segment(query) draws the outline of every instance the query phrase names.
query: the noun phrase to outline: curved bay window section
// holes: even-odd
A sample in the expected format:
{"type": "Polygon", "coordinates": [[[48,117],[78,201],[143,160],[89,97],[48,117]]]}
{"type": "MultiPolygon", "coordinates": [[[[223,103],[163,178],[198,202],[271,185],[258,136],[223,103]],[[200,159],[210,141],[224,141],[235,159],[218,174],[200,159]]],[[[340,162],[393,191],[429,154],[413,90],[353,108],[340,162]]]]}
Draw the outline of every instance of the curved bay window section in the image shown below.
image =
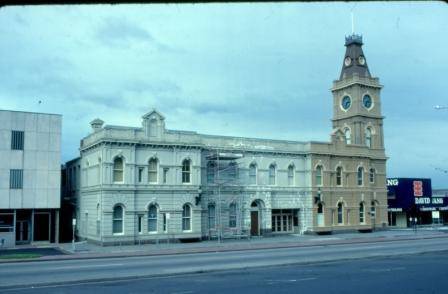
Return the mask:
{"type": "Polygon", "coordinates": [[[209,162],[207,166],[206,174],[207,176],[207,183],[209,184],[213,184],[215,181],[215,164],[213,162],[209,162]]]}
{"type": "Polygon", "coordinates": [[[156,184],[158,181],[158,160],[155,158],[151,158],[148,163],[148,182],[151,184],[156,184]]]}
{"type": "Polygon", "coordinates": [[[275,185],[276,183],[276,168],[275,164],[271,164],[269,167],[269,185],[275,185]]]}
{"type": "Polygon", "coordinates": [[[345,140],[346,144],[351,144],[351,130],[349,128],[345,128],[344,130],[345,140]]]}
{"type": "Polygon", "coordinates": [[[112,220],[113,224],[112,223],[113,234],[123,234],[124,232],[124,210],[123,206],[119,205],[116,205],[113,209],[113,216],[112,220]]]}
{"type": "Polygon", "coordinates": [[[341,202],[339,202],[337,206],[337,223],[340,225],[344,223],[343,220],[343,203],[341,202]]]}
{"type": "Polygon", "coordinates": [[[252,185],[256,185],[257,183],[257,167],[255,163],[252,163],[249,167],[249,184],[252,185]]]}
{"type": "Polygon", "coordinates": [[[317,186],[322,186],[323,182],[323,169],[321,165],[319,165],[316,167],[315,174],[315,181],[317,186]]]}
{"type": "Polygon", "coordinates": [[[373,225],[375,223],[376,215],[376,204],[377,204],[374,200],[372,202],[371,200],[371,205],[370,214],[373,225]]]}
{"type": "Polygon", "coordinates": [[[289,165],[288,168],[288,185],[290,186],[294,186],[294,183],[295,169],[293,165],[289,165]]]}
{"type": "Polygon", "coordinates": [[[337,167],[336,172],[336,185],[338,186],[342,186],[342,167],[337,167]]]}
{"type": "Polygon", "coordinates": [[[369,182],[372,184],[376,183],[375,182],[375,176],[376,172],[374,168],[370,168],[369,173],[369,182]]]}
{"type": "Polygon", "coordinates": [[[182,183],[185,184],[191,183],[191,160],[187,159],[185,159],[182,163],[182,183]]]}
{"type": "Polygon", "coordinates": [[[215,229],[216,225],[216,209],[214,204],[209,204],[208,207],[208,225],[209,229],[215,229]]]}
{"type": "Polygon", "coordinates": [[[229,227],[232,228],[236,228],[237,224],[237,208],[235,203],[231,203],[229,207],[229,227]]]}
{"type": "Polygon", "coordinates": [[[185,204],[183,205],[182,218],[182,230],[185,231],[191,231],[191,207],[189,204],[185,204]]]}
{"type": "Polygon", "coordinates": [[[124,179],[124,161],[122,157],[116,157],[113,162],[113,182],[116,183],[123,183],[124,179]]]}
{"type": "Polygon", "coordinates": [[[359,206],[359,222],[360,224],[364,224],[365,222],[365,207],[364,202],[361,202],[359,206]]]}
{"type": "Polygon", "coordinates": [[[363,182],[364,168],[362,167],[358,167],[357,174],[357,185],[359,186],[363,186],[363,182]]]}
{"type": "Polygon", "coordinates": [[[148,208],[148,232],[150,233],[154,233],[158,231],[157,228],[157,222],[158,210],[156,205],[155,204],[151,204],[148,208]]]}
{"type": "Polygon", "coordinates": [[[368,148],[372,148],[372,131],[370,127],[368,127],[367,129],[366,127],[365,134],[365,143],[368,148]]]}

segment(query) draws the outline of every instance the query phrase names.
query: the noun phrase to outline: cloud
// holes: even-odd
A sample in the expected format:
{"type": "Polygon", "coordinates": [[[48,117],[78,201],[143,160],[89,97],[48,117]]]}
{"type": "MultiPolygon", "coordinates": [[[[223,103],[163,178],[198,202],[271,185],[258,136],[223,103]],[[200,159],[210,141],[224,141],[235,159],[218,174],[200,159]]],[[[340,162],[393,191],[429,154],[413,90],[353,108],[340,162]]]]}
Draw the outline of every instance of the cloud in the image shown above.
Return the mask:
{"type": "Polygon", "coordinates": [[[140,44],[153,47],[155,49],[161,52],[176,53],[185,52],[179,48],[175,48],[157,40],[149,31],[123,17],[107,17],[96,32],[97,39],[104,45],[116,48],[123,48],[121,49],[132,47],[133,45],[140,44]]]}

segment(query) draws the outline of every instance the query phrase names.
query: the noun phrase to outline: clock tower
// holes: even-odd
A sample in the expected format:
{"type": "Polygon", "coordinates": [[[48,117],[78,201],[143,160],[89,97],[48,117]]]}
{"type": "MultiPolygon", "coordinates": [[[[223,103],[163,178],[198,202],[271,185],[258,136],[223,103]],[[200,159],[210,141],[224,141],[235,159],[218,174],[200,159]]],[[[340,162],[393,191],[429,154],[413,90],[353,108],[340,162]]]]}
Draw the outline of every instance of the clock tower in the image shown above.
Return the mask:
{"type": "Polygon", "coordinates": [[[333,97],[333,129],[342,133],[345,138],[346,145],[351,145],[362,146],[373,149],[384,149],[383,130],[383,117],[381,114],[381,106],[380,91],[382,87],[379,83],[379,79],[371,76],[367,63],[367,60],[362,49],[362,36],[354,34],[345,38],[345,44],[346,50],[339,80],[334,81],[332,89],[333,97]]]}

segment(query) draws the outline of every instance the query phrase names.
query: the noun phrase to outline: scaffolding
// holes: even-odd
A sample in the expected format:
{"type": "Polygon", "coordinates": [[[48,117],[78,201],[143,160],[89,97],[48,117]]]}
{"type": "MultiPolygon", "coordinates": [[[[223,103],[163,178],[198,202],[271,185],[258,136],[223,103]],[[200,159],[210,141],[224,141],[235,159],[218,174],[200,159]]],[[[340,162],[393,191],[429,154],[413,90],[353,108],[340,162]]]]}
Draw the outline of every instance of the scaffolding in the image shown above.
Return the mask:
{"type": "MultiPolygon", "coordinates": [[[[218,149],[212,150],[208,156],[206,156],[207,161],[206,168],[206,180],[207,184],[214,184],[217,191],[218,200],[216,206],[218,211],[217,224],[217,234],[218,240],[221,244],[223,236],[222,207],[221,188],[225,186],[241,187],[241,183],[239,182],[238,163],[235,161],[244,157],[243,153],[221,152],[218,149]],[[213,163],[213,181],[209,181],[209,165],[213,163]],[[226,173],[231,175],[226,178],[221,176],[226,173]]],[[[236,230],[237,228],[236,236],[242,236],[242,226],[244,217],[243,212],[243,200],[240,194],[238,198],[236,217],[236,230]]],[[[209,232],[209,238],[210,236],[210,230],[209,232]]],[[[240,190],[241,195],[241,189],[240,190]]]]}

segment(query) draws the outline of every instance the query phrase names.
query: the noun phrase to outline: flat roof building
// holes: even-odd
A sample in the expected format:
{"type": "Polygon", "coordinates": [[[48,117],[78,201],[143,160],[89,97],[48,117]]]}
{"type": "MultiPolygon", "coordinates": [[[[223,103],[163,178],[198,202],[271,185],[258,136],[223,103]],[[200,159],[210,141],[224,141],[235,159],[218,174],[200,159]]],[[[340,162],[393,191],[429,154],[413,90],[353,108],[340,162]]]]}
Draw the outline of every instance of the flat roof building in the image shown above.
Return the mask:
{"type": "Polygon", "coordinates": [[[57,239],[58,213],[60,206],[60,195],[61,129],[62,119],[61,115],[55,114],[37,113],[17,111],[0,110],[0,248],[35,242],[53,242],[57,239]]]}

